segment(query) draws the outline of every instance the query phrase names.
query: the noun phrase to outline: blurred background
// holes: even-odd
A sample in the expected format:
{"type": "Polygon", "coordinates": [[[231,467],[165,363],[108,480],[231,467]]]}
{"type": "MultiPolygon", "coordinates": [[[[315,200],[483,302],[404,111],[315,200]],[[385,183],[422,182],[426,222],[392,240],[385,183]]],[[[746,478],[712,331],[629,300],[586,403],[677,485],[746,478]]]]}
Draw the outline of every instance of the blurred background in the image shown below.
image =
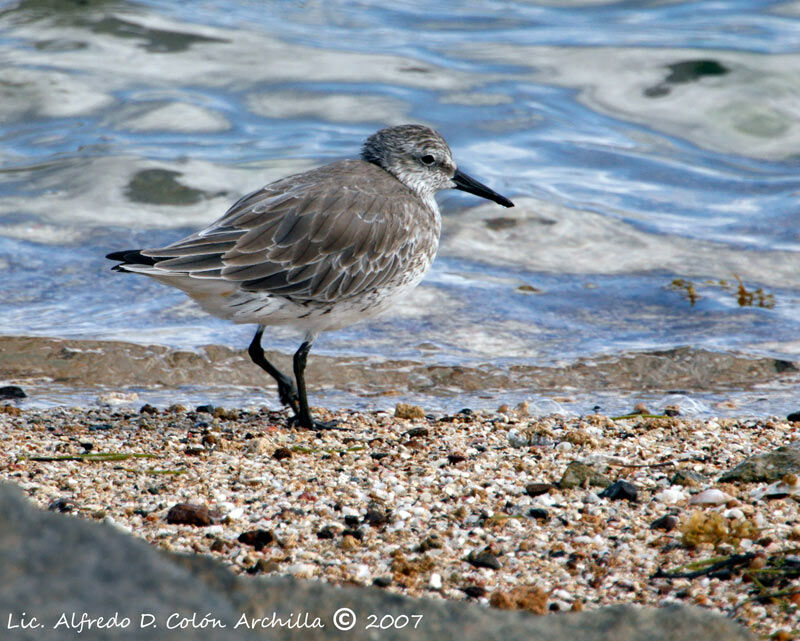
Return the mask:
{"type": "MultiPolygon", "coordinates": [[[[362,140],[382,126],[411,122],[429,124],[446,136],[462,169],[516,201],[509,211],[455,191],[438,196],[445,221],[439,256],[426,280],[406,302],[375,322],[324,335],[315,345],[311,382],[315,404],[388,408],[407,398],[435,411],[529,401],[535,412],[621,411],[642,399],[658,409],[673,401],[687,414],[785,413],[797,409],[800,297],[798,202],[800,155],[800,2],[699,2],[352,2],[30,0],[0,4],[0,376],[34,390],[26,404],[79,403],[95,397],[97,387],[137,390],[143,401],[214,400],[277,404],[260,370],[231,356],[247,346],[254,330],[206,316],[178,292],[145,278],[112,273],[103,254],[121,248],[164,245],[218,218],[240,196],[284,175],[358,153],[362,140]],[[208,364],[177,380],[175,355],[189,350],[208,364]]],[[[300,341],[287,330],[270,331],[264,346],[289,356],[300,341]]]]}

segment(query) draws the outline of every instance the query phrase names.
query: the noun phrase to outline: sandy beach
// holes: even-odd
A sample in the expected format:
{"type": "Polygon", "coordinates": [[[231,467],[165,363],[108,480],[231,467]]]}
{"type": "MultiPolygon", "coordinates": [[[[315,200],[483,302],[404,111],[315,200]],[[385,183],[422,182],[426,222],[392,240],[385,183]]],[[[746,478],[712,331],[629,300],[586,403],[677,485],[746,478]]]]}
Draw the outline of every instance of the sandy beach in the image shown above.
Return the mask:
{"type": "Polygon", "coordinates": [[[398,405],[395,413],[319,412],[322,419],[338,419],[341,430],[314,432],[286,427],[286,413],[255,409],[109,406],[27,410],[0,404],[0,435],[6,447],[0,477],[18,485],[42,508],[113,525],[168,551],[212,556],[239,574],[285,574],[337,584],[376,585],[393,593],[456,600],[472,599],[499,608],[524,609],[541,614],[590,609],[617,603],[661,605],[675,601],[699,605],[732,617],[760,636],[789,639],[797,633],[800,563],[800,425],[775,416],[756,419],[704,419],[660,415],[603,416],[531,418],[524,406],[435,416],[416,406],[398,405]],[[738,464],[772,455],[761,481],[738,464]]]}

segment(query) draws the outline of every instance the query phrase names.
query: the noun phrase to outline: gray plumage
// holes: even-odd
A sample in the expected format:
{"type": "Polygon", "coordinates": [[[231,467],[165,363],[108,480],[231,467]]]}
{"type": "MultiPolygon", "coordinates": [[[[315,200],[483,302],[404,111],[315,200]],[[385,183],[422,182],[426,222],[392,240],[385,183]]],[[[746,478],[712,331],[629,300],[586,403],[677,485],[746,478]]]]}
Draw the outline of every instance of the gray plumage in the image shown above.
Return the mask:
{"type": "MultiPolygon", "coordinates": [[[[142,273],[183,290],[210,313],[241,323],[258,323],[258,343],[265,325],[290,324],[304,333],[308,348],[320,331],[340,328],[382,312],[396,298],[418,284],[435,257],[442,223],[433,194],[442,189],[458,188],[512,207],[511,202],[458,170],[445,140],[431,128],[408,124],[381,130],[366,140],[359,160],[345,160],[281,179],[240,199],[218,220],[202,230],[165,247],[112,253],[107,256],[121,262],[115,270],[142,273]]],[[[253,359],[285,386],[287,378],[250,351],[253,359]]],[[[291,396],[290,390],[282,389],[280,397],[291,396]]],[[[300,422],[308,422],[307,409],[300,422]]]]}

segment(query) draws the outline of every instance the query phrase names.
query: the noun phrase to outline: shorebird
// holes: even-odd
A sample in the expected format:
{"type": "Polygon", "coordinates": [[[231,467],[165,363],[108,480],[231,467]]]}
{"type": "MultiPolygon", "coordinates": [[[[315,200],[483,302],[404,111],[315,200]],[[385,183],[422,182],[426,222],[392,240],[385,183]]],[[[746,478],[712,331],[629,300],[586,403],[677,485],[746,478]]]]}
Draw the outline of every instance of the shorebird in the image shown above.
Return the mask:
{"type": "Polygon", "coordinates": [[[215,223],[181,240],[162,248],[123,250],[106,255],[119,263],[112,270],[143,274],[184,291],[209,313],[239,323],[252,323],[258,326],[248,350],[250,358],[276,380],[280,401],[294,410],[291,422],[305,428],[321,429],[333,426],[314,419],[309,411],[304,373],[310,348],[320,332],[342,328],[385,311],[393,301],[416,286],[432,263],[439,243],[441,216],[433,194],[442,189],[459,189],[512,208],[512,202],[458,169],[446,141],[432,128],[413,124],[384,128],[366,139],[359,159],[341,161],[280,179],[240,199],[215,223]],[[266,325],[290,325],[305,336],[293,359],[294,382],[267,360],[261,342],[266,325]]]}

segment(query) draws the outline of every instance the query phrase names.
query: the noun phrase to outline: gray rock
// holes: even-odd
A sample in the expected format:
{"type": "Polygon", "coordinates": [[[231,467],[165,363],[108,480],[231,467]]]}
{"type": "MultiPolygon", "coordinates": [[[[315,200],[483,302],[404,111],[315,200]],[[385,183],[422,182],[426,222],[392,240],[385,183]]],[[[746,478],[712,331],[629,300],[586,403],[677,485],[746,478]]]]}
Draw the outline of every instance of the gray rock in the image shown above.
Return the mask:
{"type": "Polygon", "coordinates": [[[559,489],[569,489],[577,487],[592,486],[606,487],[611,484],[611,480],[606,477],[592,465],[587,464],[576,461],[571,461],[558,484],[559,489]]]}
{"type": "Polygon", "coordinates": [[[690,469],[680,469],[675,472],[669,482],[674,485],[680,485],[686,487],[698,487],[707,485],[709,481],[707,477],[700,473],[690,469]]]}
{"type": "Polygon", "coordinates": [[[780,480],[786,473],[800,474],[800,448],[794,447],[781,447],[771,452],[752,456],[721,476],[719,482],[740,482],[744,483],[763,482],[772,482],[780,480]]]}
{"type": "Polygon", "coordinates": [[[747,631],[729,620],[694,607],[637,608],[618,606],[588,612],[539,617],[523,613],[499,611],[461,602],[417,600],[389,594],[377,588],[341,588],[314,581],[300,581],[290,577],[241,578],[208,557],[167,555],[115,529],[82,519],[36,509],[11,484],[0,484],[0,628],[3,640],[24,641],[79,638],[84,641],[113,640],[192,639],[242,641],[260,639],[310,641],[386,639],[392,641],[457,638],[461,641],[525,640],[556,641],[566,638],[587,641],[693,641],[710,638],[720,641],[753,641],[747,631]],[[98,629],[53,629],[63,614],[72,614],[130,620],[129,626],[98,629]],[[417,628],[378,631],[365,629],[369,615],[422,615],[417,628]],[[296,626],[248,629],[243,625],[233,629],[243,614],[250,620],[274,615],[296,626]],[[353,630],[336,630],[332,615],[341,608],[350,608],[358,620],[353,630]],[[167,622],[174,612],[173,625],[182,619],[199,625],[206,616],[225,624],[226,628],[167,628],[167,622]],[[20,623],[23,611],[29,624],[34,616],[41,628],[11,628],[7,625],[20,623]],[[140,627],[142,614],[151,613],[158,628],[140,627]],[[323,628],[297,626],[315,624],[317,616],[323,628]]]}

